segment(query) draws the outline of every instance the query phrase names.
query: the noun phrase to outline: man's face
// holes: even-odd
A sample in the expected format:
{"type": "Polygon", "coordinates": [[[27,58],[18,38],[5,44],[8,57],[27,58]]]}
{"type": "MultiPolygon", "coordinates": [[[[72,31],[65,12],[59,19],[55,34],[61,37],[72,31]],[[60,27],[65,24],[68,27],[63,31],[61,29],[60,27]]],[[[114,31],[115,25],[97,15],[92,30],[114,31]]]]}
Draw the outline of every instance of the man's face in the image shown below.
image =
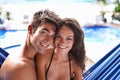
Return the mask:
{"type": "Polygon", "coordinates": [[[36,30],[34,33],[32,33],[30,40],[32,44],[36,51],[42,54],[44,54],[48,46],[50,46],[53,42],[54,37],[55,33],[55,25],[54,25],[50,23],[47,23],[40,25],[36,30]]]}

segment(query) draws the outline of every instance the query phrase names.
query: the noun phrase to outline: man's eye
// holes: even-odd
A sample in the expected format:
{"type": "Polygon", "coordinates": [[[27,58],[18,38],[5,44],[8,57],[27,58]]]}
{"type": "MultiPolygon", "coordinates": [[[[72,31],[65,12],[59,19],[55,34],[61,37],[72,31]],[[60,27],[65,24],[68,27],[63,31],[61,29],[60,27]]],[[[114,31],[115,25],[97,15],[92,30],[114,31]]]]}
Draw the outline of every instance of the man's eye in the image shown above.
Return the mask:
{"type": "Polygon", "coordinates": [[[47,31],[41,31],[41,33],[45,35],[46,33],[47,35],[47,31]]]}
{"type": "Polygon", "coordinates": [[[57,36],[55,35],[50,36],[53,38],[54,38],[57,36]]]}

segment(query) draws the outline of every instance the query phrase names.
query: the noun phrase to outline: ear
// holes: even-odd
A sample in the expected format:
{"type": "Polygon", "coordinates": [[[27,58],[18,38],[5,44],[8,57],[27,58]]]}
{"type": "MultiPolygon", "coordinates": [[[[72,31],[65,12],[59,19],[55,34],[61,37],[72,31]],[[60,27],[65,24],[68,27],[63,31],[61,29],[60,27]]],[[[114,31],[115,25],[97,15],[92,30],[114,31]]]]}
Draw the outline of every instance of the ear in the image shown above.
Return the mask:
{"type": "Polygon", "coordinates": [[[32,34],[32,31],[33,29],[31,25],[29,25],[28,28],[28,33],[31,34],[32,34]]]}

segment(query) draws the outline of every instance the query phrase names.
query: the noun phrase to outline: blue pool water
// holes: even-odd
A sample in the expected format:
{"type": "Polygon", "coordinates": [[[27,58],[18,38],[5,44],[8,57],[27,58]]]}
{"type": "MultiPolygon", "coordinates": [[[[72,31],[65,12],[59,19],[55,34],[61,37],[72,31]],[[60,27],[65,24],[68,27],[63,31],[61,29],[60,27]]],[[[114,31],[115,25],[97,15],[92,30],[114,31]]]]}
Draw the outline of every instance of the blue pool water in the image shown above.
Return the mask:
{"type": "MultiPolygon", "coordinates": [[[[87,26],[82,28],[84,32],[85,36],[85,43],[86,51],[86,55],[90,58],[95,62],[99,60],[101,58],[119,43],[120,43],[120,29],[115,28],[108,26],[110,27],[106,26],[87,26]]],[[[5,50],[8,51],[10,54],[11,52],[9,48],[13,48],[15,44],[16,46],[22,44],[24,41],[26,37],[27,31],[25,30],[0,30],[0,47],[4,48],[8,48],[5,50]]],[[[13,53],[13,49],[11,49],[12,51],[13,53]]]]}
{"type": "Polygon", "coordinates": [[[27,31],[25,30],[0,30],[0,47],[4,48],[15,45],[22,44],[22,43],[25,39],[27,34],[27,31]]]}
{"type": "Polygon", "coordinates": [[[116,42],[116,40],[120,40],[120,29],[115,28],[106,26],[93,26],[89,27],[91,26],[87,27],[87,26],[83,28],[83,30],[85,34],[85,41],[88,42],[94,42],[103,43],[107,43],[107,42],[115,40],[116,42]]]}
{"type": "Polygon", "coordinates": [[[111,27],[109,26],[87,26],[83,28],[83,30],[85,34],[85,41],[86,51],[86,55],[90,58],[95,62],[96,62],[100,59],[106,54],[110,51],[117,45],[120,43],[120,29],[111,27]]]}

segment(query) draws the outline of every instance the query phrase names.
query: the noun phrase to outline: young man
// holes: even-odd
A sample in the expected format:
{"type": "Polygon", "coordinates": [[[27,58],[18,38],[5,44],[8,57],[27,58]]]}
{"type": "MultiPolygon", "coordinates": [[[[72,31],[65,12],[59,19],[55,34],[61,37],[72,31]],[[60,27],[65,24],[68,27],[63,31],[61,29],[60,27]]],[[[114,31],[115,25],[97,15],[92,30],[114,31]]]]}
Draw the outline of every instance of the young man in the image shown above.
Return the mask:
{"type": "Polygon", "coordinates": [[[0,80],[37,80],[36,77],[36,71],[35,67],[34,58],[37,52],[38,53],[45,53],[45,52],[47,48],[48,47],[52,44],[54,37],[54,36],[56,33],[58,29],[59,25],[59,21],[60,19],[58,15],[52,11],[51,11],[47,9],[45,10],[41,10],[35,13],[33,17],[33,19],[31,23],[28,27],[28,32],[27,37],[25,43],[22,47],[22,49],[20,53],[14,53],[14,55],[12,54],[10,54],[4,62],[0,70],[0,80]]]}

